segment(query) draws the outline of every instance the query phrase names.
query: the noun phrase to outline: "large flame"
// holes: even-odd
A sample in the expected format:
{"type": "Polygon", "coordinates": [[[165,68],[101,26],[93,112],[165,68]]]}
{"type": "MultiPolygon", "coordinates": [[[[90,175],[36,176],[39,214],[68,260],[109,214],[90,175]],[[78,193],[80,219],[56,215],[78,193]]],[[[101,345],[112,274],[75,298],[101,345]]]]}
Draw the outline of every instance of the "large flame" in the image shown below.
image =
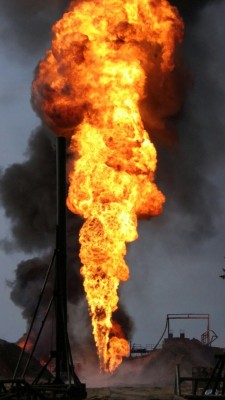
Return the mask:
{"type": "Polygon", "coordinates": [[[92,0],[94,1],[72,2],[68,11],[53,27],[52,49],[47,52],[44,60],[40,63],[33,86],[33,100],[35,107],[53,130],[58,134],[68,135],[71,139],[70,149],[75,155],[74,167],[69,176],[70,185],[67,204],[71,211],[85,217],[85,222],[80,233],[82,273],[93,326],[93,332],[99,355],[101,369],[112,372],[121,362],[123,357],[129,353],[129,345],[122,332],[112,319],[112,313],[118,308],[118,298],[117,291],[121,280],[126,281],[129,276],[129,271],[124,259],[126,252],[126,243],[137,239],[137,216],[155,216],[161,213],[165,198],[153,182],[156,165],[156,151],[143,126],[139,111],[139,102],[145,98],[146,72],[150,75],[156,61],[161,71],[166,73],[174,69],[174,54],[175,44],[181,40],[183,27],[176,10],[165,0],[92,0]]]}

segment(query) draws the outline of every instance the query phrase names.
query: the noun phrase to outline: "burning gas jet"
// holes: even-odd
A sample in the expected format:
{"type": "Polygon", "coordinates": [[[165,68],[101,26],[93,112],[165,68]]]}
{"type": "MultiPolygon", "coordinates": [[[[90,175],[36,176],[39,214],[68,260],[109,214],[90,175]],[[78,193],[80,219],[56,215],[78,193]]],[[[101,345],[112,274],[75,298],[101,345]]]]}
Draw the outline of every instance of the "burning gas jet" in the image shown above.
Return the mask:
{"type": "Polygon", "coordinates": [[[120,280],[125,281],[129,278],[129,271],[124,259],[126,252],[126,243],[137,239],[137,217],[155,216],[161,213],[165,199],[154,183],[154,175],[157,161],[155,149],[144,127],[139,111],[139,102],[145,98],[146,75],[151,76],[151,72],[157,67],[166,75],[174,69],[174,52],[176,44],[182,40],[183,26],[176,9],[165,0],[94,0],[80,2],[72,1],[68,11],[53,27],[52,47],[38,66],[33,84],[33,104],[38,113],[56,134],[65,135],[70,139],[70,150],[74,155],[74,165],[69,176],[70,185],[67,202],[68,208],[85,219],[80,235],[80,257],[82,264],[81,271],[93,326],[93,331],[102,370],[111,372],[115,370],[129,352],[129,345],[118,325],[113,322],[112,315],[119,305],[117,292],[120,280]]]}

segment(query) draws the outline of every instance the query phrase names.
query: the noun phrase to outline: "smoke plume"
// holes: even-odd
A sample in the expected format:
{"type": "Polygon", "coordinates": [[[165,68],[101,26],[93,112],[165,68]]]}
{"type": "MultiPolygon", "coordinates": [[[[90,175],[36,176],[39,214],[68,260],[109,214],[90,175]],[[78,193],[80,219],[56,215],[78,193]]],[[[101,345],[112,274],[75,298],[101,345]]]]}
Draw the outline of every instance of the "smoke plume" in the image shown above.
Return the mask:
{"type": "Polygon", "coordinates": [[[1,201],[5,210],[6,216],[10,219],[11,223],[12,240],[1,242],[1,245],[10,248],[19,249],[26,252],[31,252],[35,250],[44,250],[54,244],[54,238],[56,203],[56,188],[54,150],[48,136],[45,127],[39,128],[31,135],[26,153],[27,159],[23,164],[14,164],[7,168],[1,176],[0,186],[1,188],[1,201]]]}
{"type": "Polygon", "coordinates": [[[26,0],[12,0],[11,2],[1,2],[1,12],[7,20],[7,24],[2,31],[1,39],[5,41],[10,41],[10,43],[13,49],[13,53],[22,60],[21,56],[21,50],[18,50],[18,44],[22,50],[30,56],[42,52],[46,45],[50,39],[51,26],[62,14],[70,2],[69,0],[52,0],[50,1],[40,0],[33,2],[26,0]]]}
{"type": "MultiPolygon", "coordinates": [[[[199,15],[199,12],[207,5],[211,3],[215,3],[215,1],[213,0],[202,0],[198,1],[194,0],[169,0],[171,4],[178,8],[179,11],[182,17],[188,22],[192,21],[190,20],[196,21],[199,15]]],[[[217,0],[217,3],[221,1],[222,0],[217,0]]]]}

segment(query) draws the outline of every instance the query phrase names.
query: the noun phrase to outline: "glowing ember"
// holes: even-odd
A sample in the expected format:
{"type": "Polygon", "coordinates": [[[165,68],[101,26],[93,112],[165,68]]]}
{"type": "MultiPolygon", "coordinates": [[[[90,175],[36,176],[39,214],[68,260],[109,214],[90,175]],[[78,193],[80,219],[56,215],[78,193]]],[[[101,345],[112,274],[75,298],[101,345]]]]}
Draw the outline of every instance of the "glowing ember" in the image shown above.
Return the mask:
{"type": "Polygon", "coordinates": [[[47,51],[45,59],[40,63],[33,86],[33,104],[48,125],[58,134],[68,136],[71,140],[70,150],[75,156],[74,168],[69,175],[70,185],[67,203],[70,210],[82,216],[86,219],[80,233],[82,273],[93,326],[93,331],[102,370],[113,372],[129,352],[129,345],[121,331],[112,320],[112,313],[117,309],[118,299],[117,291],[120,281],[126,281],[130,275],[124,259],[126,252],[126,243],[137,239],[137,216],[154,216],[161,213],[164,197],[153,182],[156,165],[156,152],[143,125],[139,111],[139,103],[145,96],[146,73],[151,74],[156,61],[161,71],[167,73],[174,68],[173,62],[175,43],[181,41],[183,26],[175,9],[165,0],[95,0],[82,2],[72,2],[68,11],[53,28],[52,50],[47,51]]]}

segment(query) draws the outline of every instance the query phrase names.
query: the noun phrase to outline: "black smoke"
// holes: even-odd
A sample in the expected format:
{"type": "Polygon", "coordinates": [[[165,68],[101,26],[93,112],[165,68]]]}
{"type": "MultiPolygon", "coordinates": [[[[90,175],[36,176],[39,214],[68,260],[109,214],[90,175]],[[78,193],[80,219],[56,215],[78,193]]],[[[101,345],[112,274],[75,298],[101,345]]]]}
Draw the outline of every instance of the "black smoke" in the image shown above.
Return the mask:
{"type": "Polygon", "coordinates": [[[35,250],[44,250],[53,245],[55,232],[56,194],[55,161],[54,162],[55,154],[50,138],[49,134],[43,126],[32,133],[28,145],[26,153],[28,159],[23,163],[13,164],[5,170],[1,177],[0,185],[1,191],[1,202],[4,208],[6,216],[11,220],[11,227],[12,239],[1,243],[6,249],[9,248],[19,249],[26,252],[31,252],[35,250]]]}
{"type": "MultiPolygon", "coordinates": [[[[220,4],[221,0],[214,1],[210,0],[170,0],[171,4],[177,7],[185,23],[184,39],[178,59],[179,72],[176,76],[181,93],[185,93],[185,100],[182,106],[175,115],[167,120],[167,133],[163,135],[152,127],[152,139],[157,149],[158,157],[158,164],[157,177],[159,186],[165,194],[167,199],[166,207],[169,213],[179,213],[192,222],[183,229],[186,240],[201,241],[215,234],[217,221],[214,211],[220,212],[221,206],[219,196],[210,176],[210,172],[217,161],[221,156],[225,147],[225,143],[221,136],[221,128],[218,121],[213,118],[220,106],[220,96],[218,92],[218,88],[214,86],[212,77],[208,68],[207,55],[203,37],[204,33],[198,29],[202,14],[206,8],[216,4],[220,4]],[[198,105],[203,103],[203,99],[207,99],[210,92],[213,96],[214,102],[208,111],[212,118],[207,127],[200,122],[205,120],[205,108],[198,105]],[[215,136],[214,145],[210,146],[212,130],[215,136]],[[206,61],[202,69],[202,60],[206,61]],[[217,140],[221,146],[216,146],[217,140]],[[188,104],[194,104],[193,108],[188,104]]],[[[210,28],[205,27],[205,31],[210,28]]]]}
{"type": "Polygon", "coordinates": [[[8,43],[13,49],[13,54],[20,58],[21,52],[22,49],[22,55],[27,54],[30,56],[42,52],[50,41],[51,33],[51,27],[54,22],[61,17],[62,14],[65,10],[70,2],[69,0],[47,0],[49,1],[41,0],[34,1],[24,0],[13,0],[9,1],[1,1],[1,13],[6,20],[7,24],[2,25],[0,40],[8,43]]]}
{"type": "Polygon", "coordinates": [[[173,0],[169,0],[170,3],[178,9],[180,14],[188,23],[193,20],[195,22],[198,17],[200,12],[205,6],[210,4],[213,3],[223,1],[221,0],[173,0]]]}

